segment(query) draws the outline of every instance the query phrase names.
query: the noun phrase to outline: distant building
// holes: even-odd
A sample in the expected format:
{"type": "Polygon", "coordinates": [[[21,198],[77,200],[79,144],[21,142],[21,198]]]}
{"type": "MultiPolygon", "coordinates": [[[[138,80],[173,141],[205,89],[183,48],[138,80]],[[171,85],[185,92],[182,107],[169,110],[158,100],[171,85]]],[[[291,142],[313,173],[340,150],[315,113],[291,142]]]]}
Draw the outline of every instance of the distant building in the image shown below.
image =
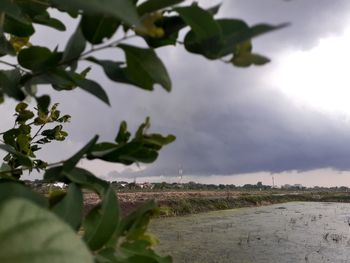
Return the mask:
{"type": "Polygon", "coordinates": [[[282,184],[281,189],[292,190],[300,190],[304,188],[305,187],[301,184],[295,184],[293,185],[287,184],[284,185],[283,186],[282,184]]]}
{"type": "Polygon", "coordinates": [[[66,188],[67,185],[65,183],[57,182],[52,185],[54,186],[62,189],[66,188]]]}
{"type": "Polygon", "coordinates": [[[143,182],[145,183],[141,183],[137,184],[141,189],[153,189],[154,185],[148,182],[143,182]]]}
{"type": "Polygon", "coordinates": [[[291,185],[289,184],[285,184],[281,186],[281,189],[290,189],[291,187],[291,185]]]}

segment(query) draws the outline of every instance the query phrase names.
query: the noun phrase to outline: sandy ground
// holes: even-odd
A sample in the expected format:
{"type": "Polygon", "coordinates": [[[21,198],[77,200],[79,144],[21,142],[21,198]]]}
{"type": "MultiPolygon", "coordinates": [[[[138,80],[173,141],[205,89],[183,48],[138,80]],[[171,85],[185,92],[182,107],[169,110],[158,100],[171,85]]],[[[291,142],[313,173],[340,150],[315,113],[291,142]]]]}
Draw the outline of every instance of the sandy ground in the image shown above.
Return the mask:
{"type": "MultiPolygon", "coordinates": [[[[239,196],[240,194],[239,192],[235,192],[229,191],[231,192],[221,191],[164,191],[160,192],[125,192],[117,193],[120,202],[138,202],[153,199],[157,201],[162,201],[169,200],[175,198],[186,198],[209,197],[230,197],[239,196]]],[[[95,204],[98,200],[98,196],[93,193],[85,193],[84,197],[87,203],[91,204],[95,204]]]]}
{"type": "MultiPolygon", "coordinates": [[[[195,198],[218,197],[231,197],[239,196],[241,193],[237,191],[182,191],[164,191],[160,192],[123,192],[117,193],[120,205],[122,209],[123,213],[128,213],[143,203],[147,200],[154,200],[161,203],[168,200],[186,198],[195,198]]],[[[99,198],[95,193],[89,192],[84,194],[85,205],[88,209],[99,202],[99,198]]]]}

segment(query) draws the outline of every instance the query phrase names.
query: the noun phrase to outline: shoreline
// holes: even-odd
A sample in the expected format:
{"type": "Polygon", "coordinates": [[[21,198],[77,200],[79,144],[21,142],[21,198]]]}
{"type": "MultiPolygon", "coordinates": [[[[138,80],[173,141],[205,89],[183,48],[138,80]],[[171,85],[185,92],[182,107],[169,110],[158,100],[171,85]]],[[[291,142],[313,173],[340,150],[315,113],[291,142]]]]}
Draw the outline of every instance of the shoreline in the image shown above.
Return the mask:
{"type": "MultiPolygon", "coordinates": [[[[342,193],[322,192],[312,193],[309,192],[305,193],[299,193],[273,194],[270,193],[252,194],[244,194],[231,196],[227,196],[187,197],[176,198],[159,200],[155,200],[160,209],[160,217],[167,217],[182,216],[212,211],[249,207],[255,207],[283,203],[298,201],[315,202],[329,202],[350,203],[350,193],[346,192],[342,193]]],[[[123,201],[120,202],[121,209],[123,214],[127,214],[139,207],[145,200],[138,200],[133,202],[123,201]]]]}

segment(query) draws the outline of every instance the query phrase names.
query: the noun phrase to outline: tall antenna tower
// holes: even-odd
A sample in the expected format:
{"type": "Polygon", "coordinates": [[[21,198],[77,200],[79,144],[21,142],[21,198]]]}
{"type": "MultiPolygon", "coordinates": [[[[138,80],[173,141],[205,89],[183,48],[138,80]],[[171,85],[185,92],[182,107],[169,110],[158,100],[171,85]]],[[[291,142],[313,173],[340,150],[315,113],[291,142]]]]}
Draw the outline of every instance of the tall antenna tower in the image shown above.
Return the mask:
{"type": "Polygon", "coordinates": [[[180,163],[178,172],[179,176],[179,180],[178,182],[180,185],[183,175],[183,169],[181,164],[180,163]]]}

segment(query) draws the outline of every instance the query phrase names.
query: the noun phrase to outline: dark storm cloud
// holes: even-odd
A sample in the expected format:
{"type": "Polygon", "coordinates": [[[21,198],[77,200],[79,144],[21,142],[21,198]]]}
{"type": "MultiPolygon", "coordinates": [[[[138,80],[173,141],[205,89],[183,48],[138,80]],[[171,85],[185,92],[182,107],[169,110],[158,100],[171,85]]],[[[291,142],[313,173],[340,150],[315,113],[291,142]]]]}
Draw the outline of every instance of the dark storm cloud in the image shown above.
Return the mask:
{"type": "MultiPolygon", "coordinates": [[[[181,87],[190,90],[186,95],[193,98],[193,111],[187,113],[190,121],[171,129],[178,137],[177,141],[162,152],[158,162],[141,172],[135,174],[128,172],[129,176],[143,176],[176,175],[180,166],[184,168],[185,174],[197,174],[201,175],[218,174],[233,174],[259,172],[263,171],[272,172],[279,172],[291,170],[297,170],[302,171],[330,167],[337,169],[349,169],[350,165],[348,161],[350,154],[350,126],[344,122],[311,110],[293,105],[282,95],[265,87],[253,88],[244,85],[244,79],[250,77],[248,72],[240,75],[240,80],[225,78],[226,83],[232,83],[232,87],[218,86],[210,82],[205,85],[204,80],[196,82],[200,88],[181,87]],[[216,89],[216,95],[208,96],[196,105],[196,99],[206,93],[210,89],[216,89]]],[[[257,87],[259,84],[250,79],[250,85],[257,87]]]]}
{"type": "Polygon", "coordinates": [[[250,24],[255,24],[263,22],[267,22],[273,24],[277,24],[285,22],[291,22],[290,26],[277,33],[272,33],[269,37],[269,41],[262,41],[260,47],[264,50],[268,50],[269,47],[278,50],[290,47],[305,49],[309,48],[318,42],[318,38],[341,33],[343,32],[344,28],[349,21],[349,12],[350,2],[345,0],[336,1],[324,0],[292,0],[288,1],[278,0],[266,0],[262,1],[254,0],[235,0],[231,1],[224,1],[222,15],[228,17],[233,15],[237,17],[242,17],[250,24]]]}

